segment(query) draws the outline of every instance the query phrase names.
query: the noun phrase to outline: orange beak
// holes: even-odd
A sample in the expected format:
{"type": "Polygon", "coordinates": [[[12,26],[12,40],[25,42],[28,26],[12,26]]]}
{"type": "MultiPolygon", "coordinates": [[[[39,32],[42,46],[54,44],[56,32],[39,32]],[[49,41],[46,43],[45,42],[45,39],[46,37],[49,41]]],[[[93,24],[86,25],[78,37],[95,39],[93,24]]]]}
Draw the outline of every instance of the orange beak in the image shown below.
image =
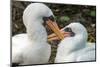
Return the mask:
{"type": "MultiPolygon", "coordinates": [[[[47,24],[52,31],[54,31],[55,34],[53,35],[56,35],[60,40],[64,39],[64,36],[61,32],[56,22],[51,22],[53,21],[49,20],[45,22],[47,23],[47,24]]],[[[48,37],[52,37],[50,36],[52,35],[48,36],[48,37]]],[[[49,42],[49,39],[48,40],[49,42]]]]}
{"type": "MultiPolygon", "coordinates": [[[[49,35],[48,36],[48,41],[59,40],[60,40],[58,36],[54,33],[53,33],[49,35]]],[[[69,36],[70,32],[66,32],[61,30],[60,31],[64,37],[69,37],[70,35],[69,36]]]]}

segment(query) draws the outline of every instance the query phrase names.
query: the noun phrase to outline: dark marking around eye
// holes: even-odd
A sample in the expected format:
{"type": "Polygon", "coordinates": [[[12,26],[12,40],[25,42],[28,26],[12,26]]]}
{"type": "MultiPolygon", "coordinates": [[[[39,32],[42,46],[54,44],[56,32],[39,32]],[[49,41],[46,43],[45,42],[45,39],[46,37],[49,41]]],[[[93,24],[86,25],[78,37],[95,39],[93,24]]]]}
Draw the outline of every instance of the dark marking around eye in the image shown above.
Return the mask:
{"type": "Polygon", "coordinates": [[[72,29],[69,27],[68,27],[63,30],[66,32],[72,32],[72,29]]]}
{"type": "Polygon", "coordinates": [[[44,21],[43,25],[46,25],[46,21],[50,20],[54,22],[55,20],[53,16],[52,15],[48,17],[43,17],[43,21],[44,21]]]}
{"type": "Polygon", "coordinates": [[[48,18],[52,21],[55,21],[55,18],[52,16],[51,16],[48,18]]]}
{"type": "Polygon", "coordinates": [[[70,36],[73,37],[75,36],[75,34],[70,27],[68,27],[63,30],[66,32],[70,32],[70,36]]]}
{"type": "Polygon", "coordinates": [[[48,16],[50,17],[43,17],[44,22],[49,21],[47,20],[55,21],[54,17],[52,16],[48,16]]]}
{"type": "Polygon", "coordinates": [[[50,18],[47,17],[43,17],[43,19],[45,22],[50,18]]]}
{"type": "Polygon", "coordinates": [[[71,37],[75,36],[75,33],[73,32],[72,31],[70,36],[73,36],[71,37]]]}

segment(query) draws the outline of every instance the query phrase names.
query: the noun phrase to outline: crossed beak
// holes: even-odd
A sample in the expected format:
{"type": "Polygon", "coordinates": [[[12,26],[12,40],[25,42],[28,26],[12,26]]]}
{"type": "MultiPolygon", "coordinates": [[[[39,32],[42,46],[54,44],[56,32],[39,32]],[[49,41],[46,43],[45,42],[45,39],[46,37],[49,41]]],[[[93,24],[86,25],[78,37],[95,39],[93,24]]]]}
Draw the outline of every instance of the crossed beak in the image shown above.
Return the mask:
{"type": "MultiPolygon", "coordinates": [[[[59,40],[61,39],[54,33],[53,33],[49,35],[48,36],[48,41],[59,40]]],[[[66,37],[70,37],[70,32],[66,32],[61,29],[60,31],[61,33],[64,37],[65,38],[66,37]]]]}
{"type": "Polygon", "coordinates": [[[57,24],[53,17],[54,16],[49,16],[51,17],[44,17],[43,19],[46,23],[47,25],[54,33],[48,36],[48,41],[56,40],[60,40],[65,39],[63,38],[69,36],[69,32],[62,31],[64,30],[62,29],[61,31],[57,24]]]}
{"type": "MultiPolygon", "coordinates": [[[[55,34],[56,36],[57,34],[57,36],[60,40],[64,39],[64,36],[61,32],[56,22],[52,21],[53,20],[48,19],[46,22],[48,26],[55,34]]],[[[48,40],[49,42],[49,39],[48,40]]]]}

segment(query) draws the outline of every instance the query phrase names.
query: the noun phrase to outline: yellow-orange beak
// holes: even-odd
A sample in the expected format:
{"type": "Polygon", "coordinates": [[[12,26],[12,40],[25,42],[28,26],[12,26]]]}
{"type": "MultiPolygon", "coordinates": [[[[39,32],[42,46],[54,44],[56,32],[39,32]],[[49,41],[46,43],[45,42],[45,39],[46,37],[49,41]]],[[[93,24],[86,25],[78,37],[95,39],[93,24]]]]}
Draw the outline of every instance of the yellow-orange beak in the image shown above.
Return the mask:
{"type": "MultiPolygon", "coordinates": [[[[57,35],[60,40],[64,39],[64,36],[61,32],[56,22],[51,22],[53,21],[49,20],[47,21],[46,22],[48,26],[49,26],[52,31],[54,31],[55,35],[57,35]]],[[[49,37],[50,37],[50,36],[49,35],[49,37]]],[[[49,39],[48,38],[48,40],[49,40],[49,39]]]]}
{"type": "MultiPolygon", "coordinates": [[[[58,36],[54,33],[53,33],[49,35],[48,36],[48,41],[59,40],[60,40],[58,36]]],[[[66,32],[61,30],[60,31],[64,37],[69,37],[70,36],[70,32],[66,32]]]]}

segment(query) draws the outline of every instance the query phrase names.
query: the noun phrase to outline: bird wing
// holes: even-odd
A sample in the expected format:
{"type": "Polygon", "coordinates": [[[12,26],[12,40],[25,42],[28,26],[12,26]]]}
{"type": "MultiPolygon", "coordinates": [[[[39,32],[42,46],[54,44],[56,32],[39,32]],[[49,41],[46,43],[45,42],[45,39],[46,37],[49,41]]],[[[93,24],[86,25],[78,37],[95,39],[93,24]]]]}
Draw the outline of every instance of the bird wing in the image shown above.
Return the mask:
{"type": "Polygon", "coordinates": [[[91,45],[93,46],[88,46],[80,51],[80,53],[78,52],[77,62],[78,61],[91,61],[95,60],[95,45],[91,45]]]}
{"type": "Polygon", "coordinates": [[[24,42],[26,38],[26,34],[18,34],[20,35],[16,35],[12,37],[12,63],[21,63],[22,61],[22,50],[23,52],[22,48],[26,45],[24,43],[26,42],[24,42]],[[22,40],[23,40],[23,41],[22,42],[22,40]]]}

